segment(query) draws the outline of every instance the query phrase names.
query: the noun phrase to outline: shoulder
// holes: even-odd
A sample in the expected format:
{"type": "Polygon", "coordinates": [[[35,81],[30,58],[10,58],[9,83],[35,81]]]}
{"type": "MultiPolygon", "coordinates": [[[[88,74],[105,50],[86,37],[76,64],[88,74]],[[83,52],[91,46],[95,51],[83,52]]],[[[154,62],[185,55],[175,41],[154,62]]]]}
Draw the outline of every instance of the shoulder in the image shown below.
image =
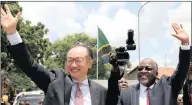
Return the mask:
{"type": "Polygon", "coordinates": [[[98,83],[94,82],[96,81],[88,80],[90,81],[90,85],[91,87],[99,89],[101,91],[107,91],[107,88],[103,86],[98,83]]]}
{"type": "Polygon", "coordinates": [[[66,76],[66,74],[63,69],[57,68],[53,68],[55,69],[51,69],[49,72],[50,78],[51,76],[51,81],[55,80],[56,79],[60,78],[64,76],[66,76]]]}
{"type": "Polygon", "coordinates": [[[139,84],[134,84],[136,85],[132,85],[125,89],[122,89],[120,95],[122,96],[126,96],[124,95],[128,96],[127,95],[131,96],[132,93],[136,92],[137,88],[139,91],[139,84]]]}
{"type": "Polygon", "coordinates": [[[158,83],[168,83],[169,80],[170,82],[171,77],[170,76],[162,75],[160,79],[159,78],[158,83]]]}
{"type": "Polygon", "coordinates": [[[125,92],[130,92],[136,89],[137,89],[139,84],[134,84],[136,85],[132,85],[125,89],[120,90],[124,93],[125,92]]]}

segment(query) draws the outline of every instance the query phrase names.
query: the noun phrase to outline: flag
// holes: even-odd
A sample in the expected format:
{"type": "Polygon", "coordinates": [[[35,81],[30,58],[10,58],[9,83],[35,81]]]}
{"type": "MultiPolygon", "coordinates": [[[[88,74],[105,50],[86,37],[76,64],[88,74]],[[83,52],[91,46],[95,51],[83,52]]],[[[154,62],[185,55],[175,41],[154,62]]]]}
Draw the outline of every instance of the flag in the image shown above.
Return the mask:
{"type": "Polygon", "coordinates": [[[108,63],[109,61],[109,56],[110,52],[112,49],[106,37],[105,36],[105,35],[99,27],[98,28],[98,56],[103,58],[104,64],[108,63]]]}

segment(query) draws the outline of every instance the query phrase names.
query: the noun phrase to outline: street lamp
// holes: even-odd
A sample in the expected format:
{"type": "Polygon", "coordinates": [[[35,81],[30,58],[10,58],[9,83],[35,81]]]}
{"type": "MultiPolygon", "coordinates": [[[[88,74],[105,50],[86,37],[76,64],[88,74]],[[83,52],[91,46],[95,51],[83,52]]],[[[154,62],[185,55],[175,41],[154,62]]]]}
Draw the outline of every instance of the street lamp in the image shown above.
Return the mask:
{"type": "Polygon", "coordinates": [[[150,2],[151,1],[149,1],[145,2],[139,9],[138,14],[138,44],[139,58],[139,64],[140,62],[140,28],[139,23],[140,25],[139,15],[141,10],[146,4],[150,2]]]}

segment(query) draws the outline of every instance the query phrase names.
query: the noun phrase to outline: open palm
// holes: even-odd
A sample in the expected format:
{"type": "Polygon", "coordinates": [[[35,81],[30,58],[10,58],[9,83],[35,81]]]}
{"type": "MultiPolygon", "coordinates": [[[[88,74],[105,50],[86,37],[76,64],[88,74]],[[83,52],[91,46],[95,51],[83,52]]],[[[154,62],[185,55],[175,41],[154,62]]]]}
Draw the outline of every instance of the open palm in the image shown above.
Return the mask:
{"type": "Polygon", "coordinates": [[[181,24],[179,25],[175,23],[172,23],[172,26],[176,34],[171,34],[178,39],[183,43],[189,43],[189,37],[186,32],[183,28],[183,26],[181,24]]]}
{"type": "Polygon", "coordinates": [[[5,4],[6,13],[1,7],[1,24],[4,30],[9,34],[14,34],[12,33],[16,32],[16,28],[19,18],[20,20],[21,12],[20,12],[15,16],[17,17],[13,17],[7,4],[5,4]]]}

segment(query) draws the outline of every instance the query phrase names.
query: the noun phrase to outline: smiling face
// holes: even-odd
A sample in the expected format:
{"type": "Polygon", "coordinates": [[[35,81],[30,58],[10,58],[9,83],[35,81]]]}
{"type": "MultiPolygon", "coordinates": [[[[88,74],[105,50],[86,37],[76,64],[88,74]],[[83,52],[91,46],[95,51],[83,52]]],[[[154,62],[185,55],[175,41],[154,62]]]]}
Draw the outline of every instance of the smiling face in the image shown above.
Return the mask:
{"type": "Polygon", "coordinates": [[[158,68],[156,62],[155,62],[151,59],[147,58],[143,60],[138,67],[138,74],[137,74],[139,82],[143,85],[147,87],[149,87],[153,84],[154,84],[158,73],[157,70],[158,68]]]}
{"type": "Polygon", "coordinates": [[[88,56],[88,52],[87,48],[80,46],[78,46],[73,48],[68,52],[67,56],[66,69],[69,74],[74,78],[79,81],[81,81],[85,80],[87,76],[88,70],[92,67],[93,61],[89,55],[88,56]]]}

